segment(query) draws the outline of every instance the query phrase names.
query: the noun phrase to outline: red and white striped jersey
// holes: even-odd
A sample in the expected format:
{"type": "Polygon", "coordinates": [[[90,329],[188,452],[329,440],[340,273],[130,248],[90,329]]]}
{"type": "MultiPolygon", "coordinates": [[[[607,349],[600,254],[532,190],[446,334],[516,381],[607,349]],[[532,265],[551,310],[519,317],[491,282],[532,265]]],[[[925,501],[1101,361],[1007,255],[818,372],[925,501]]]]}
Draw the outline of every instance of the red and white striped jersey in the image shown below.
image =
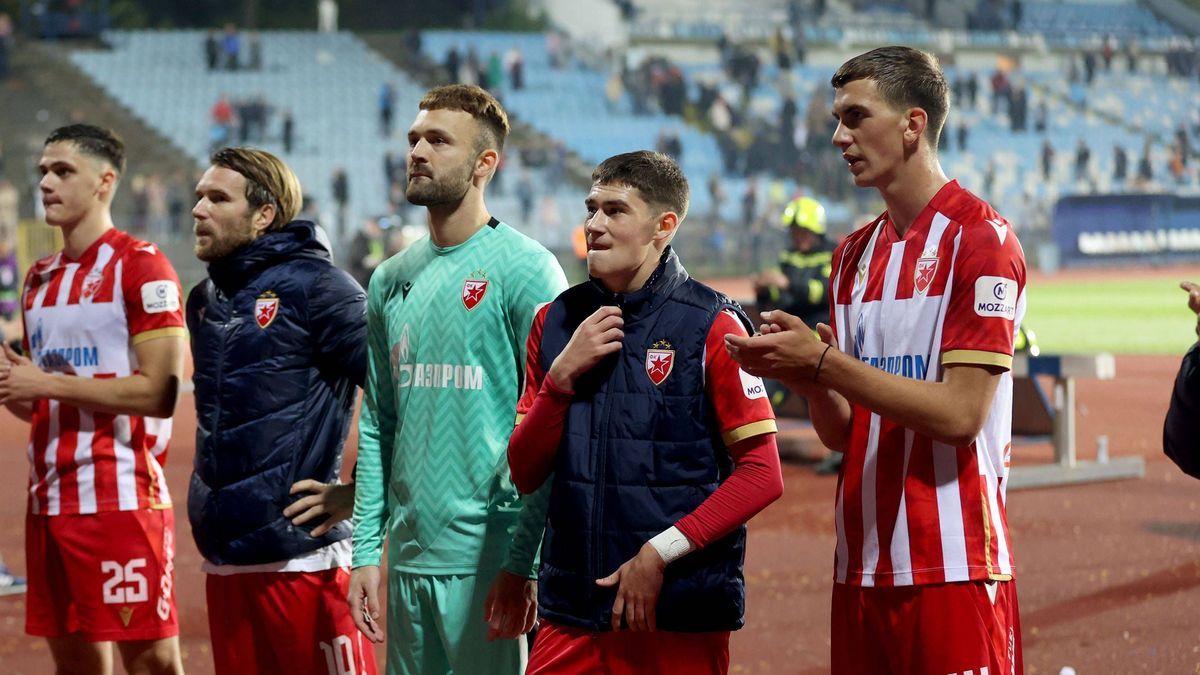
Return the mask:
{"type": "MultiPolygon", "coordinates": [[[[76,261],[59,252],[37,261],[28,272],[22,297],[26,351],[41,370],[94,378],[120,378],[138,372],[134,345],[157,337],[186,335],[179,279],[167,258],[156,246],[111,228],[76,261]]],[[[29,513],[53,515],[170,507],[171,502],[163,471],[171,429],[171,420],[92,412],[52,400],[40,400],[34,403],[28,456],[30,462],[29,513]]]]}
{"type": "Polygon", "coordinates": [[[1024,314],[1026,269],[1023,251],[1010,225],[985,202],[951,181],[937,193],[901,239],[886,214],[850,235],[835,251],[831,284],[831,313],[839,348],[866,363],[896,375],[931,381],[942,380],[942,366],[965,363],[1005,368],[984,426],[972,443],[956,448],[914,432],[860,405],[853,405],[851,430],[837,492],[835,518],[837,533],[835,582],[867,586],[901,586],[1013,577],[1015,567],[1005,509],[1005,490],[1011,451],[1012,381],[1010,373],[1015,332],[1024,314]]]}

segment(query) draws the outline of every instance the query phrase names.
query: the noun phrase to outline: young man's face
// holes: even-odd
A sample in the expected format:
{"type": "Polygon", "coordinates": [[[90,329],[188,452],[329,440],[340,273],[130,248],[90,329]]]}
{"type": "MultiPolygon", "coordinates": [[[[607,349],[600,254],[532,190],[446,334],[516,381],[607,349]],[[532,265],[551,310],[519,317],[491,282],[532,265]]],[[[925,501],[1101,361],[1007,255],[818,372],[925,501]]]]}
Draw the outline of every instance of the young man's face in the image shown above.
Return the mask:
{"type": "Polygon", "coordinates": [[[882,187],[890,181],[905,158],[904,132],[908,127],[908,118],[904,111],[897,110],[882,97],[873,79],[854,80],[836,90],[832,115],[839,121],[831,142],[841,150],[857,187],[882,187]]]}
{"type": "MultiPolygon", "coordinates": [[[[619,184],[594,184],[586,199],[587,216],[584,223],[588,249],[587,262],[590,275],[603,281],[619,281],[636,276],[637,271],[647,264],[658,264],[654,244],[660,212],[645,201],[637,188],[619,184]]],[[[621,290],[610,286],[610,290],[621,290]]]]}
{"type": "Polygon", "coordinates": [[[475,145],[479,131],[478,122],[467,112],[459,110],[420,110],[408,133],[409,150],[406,156],[407,181],[406,196],[410,203],[426,207],[461,202],[471,185],[477,156],[475,145]]]}
{"type": "Polygon", "coordinates": [[[116,171],[104,160],[85,154],[73,142],[61,141],[45,145],[38,167],[42,177],[39,184],[47,224],[60,227],[76,224],[96,209],[103,207],[115,187],[117,178],[116,171]]]}
{"type": "Polygon", "coordinates": [[[211,165],[201,178],[196,188],[197,202],[192,211],[194,219],[194,251],[197,258],[207,262],[223,258],[254,240],[262,231],[255,226],[255,214],[246,197],[246,178],[235,170],[211,165]]]}

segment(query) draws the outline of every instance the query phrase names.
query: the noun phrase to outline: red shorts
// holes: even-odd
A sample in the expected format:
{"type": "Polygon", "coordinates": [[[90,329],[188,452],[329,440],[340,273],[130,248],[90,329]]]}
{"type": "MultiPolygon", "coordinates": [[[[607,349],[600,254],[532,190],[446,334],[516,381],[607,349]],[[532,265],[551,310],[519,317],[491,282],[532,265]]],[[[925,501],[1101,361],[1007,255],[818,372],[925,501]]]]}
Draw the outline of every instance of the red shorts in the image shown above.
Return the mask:
{"type": "Polygon", "coordinates": [[[729,632],[686,633],[663,631],[648,632],[620,631],[595,632],[541,621],[525,675],[576,674],[635,675],[647,673],[687,673],[691,675],[726,674],[729,666],[729,632]]]}
{"type": "Polygon", "coordinates": [[[30,635],[58,638],[78,633],[92,642],[154,640],[179,635],[178,620],[173,594],[174,522],[172,509],[145,509],[141,510],[50,516],[26,515],[26,564],[28,583],[25,630],[30,635]]]}
{"type": "Polygon", "coordinates": [[[285,673],[292,675],[374,675],[377,671],[373,646],[354,625],[348,605],[349,574],[343,568],[315,572],[276,572],[223,575],[208,574],[206,587],[210,633],[216,672],[225,675],[247,675],[285,673]]]}
{"type": "Polygon", "coordinates": [[[867,588],[834,583],[832,599],[832,672],[841,674],[934,673],[945,674],[1006,675],[1023,673],[1019,615],[1014,581],[990,582],[977,581],[926,586],[884,587],[867,588]]]}

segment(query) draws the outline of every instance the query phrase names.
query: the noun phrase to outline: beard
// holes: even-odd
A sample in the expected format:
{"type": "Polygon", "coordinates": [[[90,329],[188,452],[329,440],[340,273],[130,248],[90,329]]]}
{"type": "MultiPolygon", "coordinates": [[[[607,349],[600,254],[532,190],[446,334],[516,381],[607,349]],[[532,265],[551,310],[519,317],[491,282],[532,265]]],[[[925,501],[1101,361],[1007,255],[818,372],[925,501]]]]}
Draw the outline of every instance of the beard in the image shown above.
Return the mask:
{"type": "Polygon", "coordinates": [[[194,247],[194,252],[199,261],[210,262],[221,259],[233,253],[254,240],[252,221],[248,218],[229,230],[222,230],[218,228],[207,236],[207,243],[202,243],[198,237],[194,247]]]}
{"type": "Polygon", "coordinates": [[[414,183],[410,174],[408,178],[406,193],[407,200],[414,205],[430,207],[460,202],[464,197],[471,185],[473,163],[465,162],[461,166],[452,168],[446,175],[440,178],[429,177],[414,183]]]}

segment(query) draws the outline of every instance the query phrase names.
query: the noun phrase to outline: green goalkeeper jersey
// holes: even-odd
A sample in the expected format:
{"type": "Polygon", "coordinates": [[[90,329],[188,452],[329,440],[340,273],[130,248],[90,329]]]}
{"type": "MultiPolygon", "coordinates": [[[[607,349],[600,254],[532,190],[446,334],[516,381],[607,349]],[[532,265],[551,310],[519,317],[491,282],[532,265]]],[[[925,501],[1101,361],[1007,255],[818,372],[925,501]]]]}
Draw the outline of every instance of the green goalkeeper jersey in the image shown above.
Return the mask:
{"type": "Polygon", "coordinates": [[[422,574],[472,574],[485,565],[500,565],[516,575],[531,576],[545,520],[545,496],[541,493],[521,500],[509,476],[506,449],[523,380],[525,343],[536,309],[566,289],[566,279],[554,256],[541,245],[495,219],[459,246],[437,247],[426,237],[376,268],[368,292],[368,374],[360,426],[354,517],[353,566],[379,565],[385,529],[388,537],[390,570],[422,574]]]}

